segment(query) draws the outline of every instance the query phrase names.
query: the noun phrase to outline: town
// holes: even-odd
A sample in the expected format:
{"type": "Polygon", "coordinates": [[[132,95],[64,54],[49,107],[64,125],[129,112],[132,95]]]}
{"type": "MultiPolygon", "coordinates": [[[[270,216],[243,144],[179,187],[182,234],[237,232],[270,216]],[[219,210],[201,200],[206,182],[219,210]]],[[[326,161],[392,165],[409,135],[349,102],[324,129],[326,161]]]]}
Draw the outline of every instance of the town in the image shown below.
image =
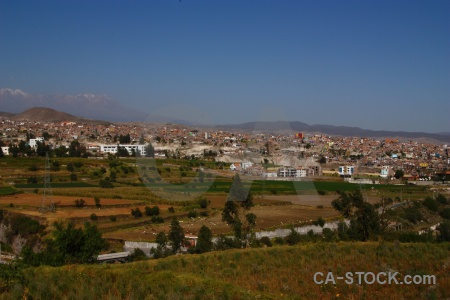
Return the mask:
{"type": "Polygon", "coordinates": [[[447,144],[426,141],[387,137],[382,139],[376,138],[329,136],[318,133],[285,133],[252,131],[235,129],[231,130],[212,128],[192,127],[173,124],[119,123],[92,124],[69,121],[53,122],[42,122],[26,120],[12,120],[4,117],[0,122],[0,142],[3,155],[20,156],[32,155],[39,149],[51,150],[55,156],[70,156],[69,148],[75,143],[79,152],[75,155],[92,158],[106,158],[110,155],[124,157],[147,156],[148,144],[152,145],[153,151],[152,156],[157,158],[194,159],[210,159],[227,164],[229,169],[249,176],[298,180],[305,177],[314,178],[332,176],[344,177],[348,180],[357,179],[361,182],[399,180],[424,184],[428,181],[440,180],[450,174],[449,167],[450,163],[447,144]]]}

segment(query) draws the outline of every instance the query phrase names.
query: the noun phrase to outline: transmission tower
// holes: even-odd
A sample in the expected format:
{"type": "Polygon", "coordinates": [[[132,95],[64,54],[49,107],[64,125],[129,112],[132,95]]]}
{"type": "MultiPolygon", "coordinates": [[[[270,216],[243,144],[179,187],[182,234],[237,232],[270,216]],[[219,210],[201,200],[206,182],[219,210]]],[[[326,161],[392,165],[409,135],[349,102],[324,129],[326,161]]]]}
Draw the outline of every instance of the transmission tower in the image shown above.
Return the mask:
{"type": "Polygon", "coordinates": [[[42,213],[51,212],[55,212],[55,206],[53,201],[51,184],[50,175],[50,162],[48,152],[46,152],[45,172],[44,177],[44,189],[42,197],[42,201],[39,210],[42,213]]]}

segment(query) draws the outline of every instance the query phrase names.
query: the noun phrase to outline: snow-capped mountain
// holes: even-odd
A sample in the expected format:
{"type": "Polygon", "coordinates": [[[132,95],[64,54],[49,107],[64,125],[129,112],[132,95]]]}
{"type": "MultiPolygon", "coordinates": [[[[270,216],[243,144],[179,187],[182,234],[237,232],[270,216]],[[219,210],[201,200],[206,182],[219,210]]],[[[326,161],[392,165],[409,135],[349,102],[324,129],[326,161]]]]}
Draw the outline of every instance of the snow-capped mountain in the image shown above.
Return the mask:
{"type": "Polygon", "coordinates": [[[85,94],[69,95],[46,95],[32,94],[16,89],[2,88],[0,91],[0,111],[14,113],[19,113],[29,108],[36,107],[46,107],[66,112],[78,116],[86,118],[113,121],[142,121],[148,118],[147,114],[130,109],[111,99],[106,95],[85,94]]]}

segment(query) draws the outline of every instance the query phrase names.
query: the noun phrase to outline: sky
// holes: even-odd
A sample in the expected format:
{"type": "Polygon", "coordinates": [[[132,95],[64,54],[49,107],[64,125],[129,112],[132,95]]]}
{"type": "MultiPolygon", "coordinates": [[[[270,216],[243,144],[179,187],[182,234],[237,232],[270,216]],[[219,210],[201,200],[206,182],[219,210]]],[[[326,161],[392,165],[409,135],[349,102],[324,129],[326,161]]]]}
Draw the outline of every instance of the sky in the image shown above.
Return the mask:
{"type": "Polygon", "coordinates": [[[0,88],[12,88],[38,94],[74,94],[83,93],[104,94],[130,108],[149,113],[172,113],[180,119],[204,118],[216,124],[232,124],[253,121],[300,121],[305,123],[360,127],[365,129],[437,132],[450,131],[450,1],[393,1],[253,0],[193,0],[115,1],[85,0],[45,1],[0,0],[0,88]]]}

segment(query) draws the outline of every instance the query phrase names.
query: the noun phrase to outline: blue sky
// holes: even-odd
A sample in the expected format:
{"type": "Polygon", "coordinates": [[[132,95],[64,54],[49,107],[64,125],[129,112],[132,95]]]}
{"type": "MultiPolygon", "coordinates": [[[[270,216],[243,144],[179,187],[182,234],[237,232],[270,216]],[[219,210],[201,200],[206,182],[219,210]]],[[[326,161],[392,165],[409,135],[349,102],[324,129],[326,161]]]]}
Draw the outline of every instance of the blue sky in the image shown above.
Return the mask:
{"type": "Polygon", "coordinates": [[[18,88],[30,93],[49,94],[65,94],[90,93],[106,94],[115,100],[135,109],[151,113],[177,111],[176,117],[189,119],[201,114],[216,123],[237,123],[249,121],[297,120],[310,124],[326,124],[378,129],[435,132],[450,131],[450,1],[243,1],[186,0],[136,1],[70,1],[0,1],[0,87],[18,88]]]}

